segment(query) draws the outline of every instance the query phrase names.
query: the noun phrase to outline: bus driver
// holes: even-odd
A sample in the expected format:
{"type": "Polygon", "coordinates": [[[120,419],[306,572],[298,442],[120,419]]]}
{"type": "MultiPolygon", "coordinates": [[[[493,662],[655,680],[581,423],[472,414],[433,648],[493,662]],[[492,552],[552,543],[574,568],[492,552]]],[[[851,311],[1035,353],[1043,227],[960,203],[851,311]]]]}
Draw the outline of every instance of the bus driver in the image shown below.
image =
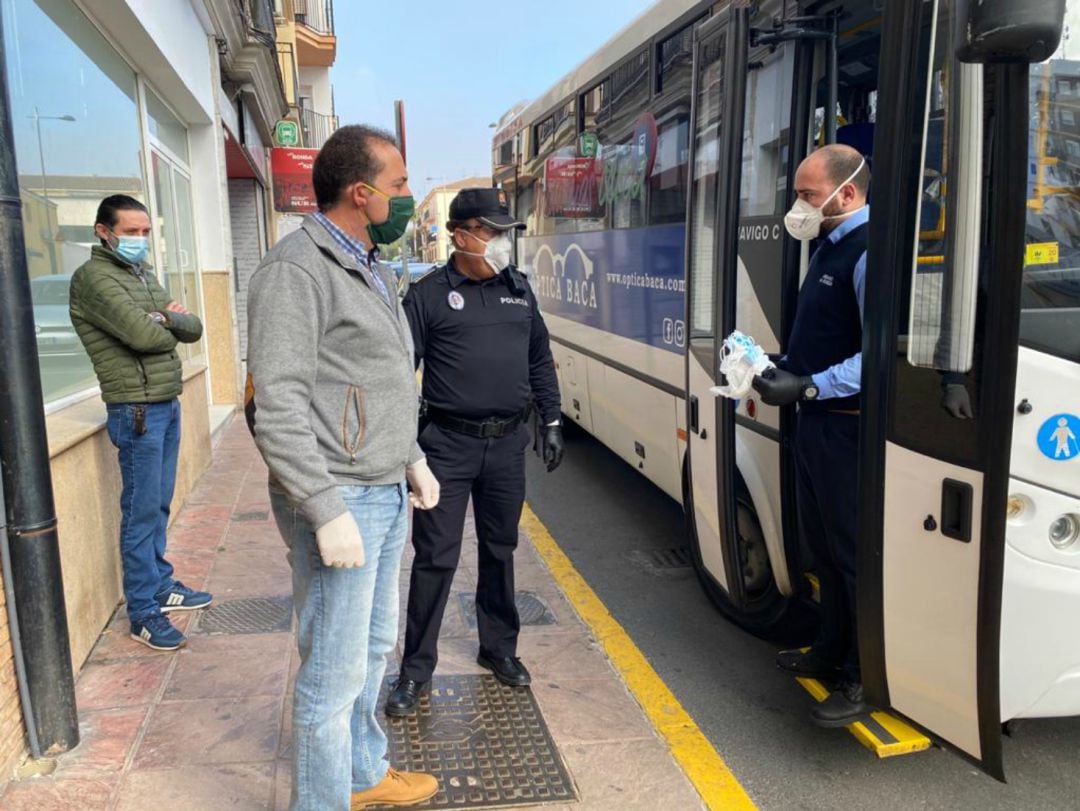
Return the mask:
{"type": "Polygon", "coordinates": [[[768,405],[799,404],[795,448],[799,526],[813,555],[820,584],[820,630],[809,652],[781,651],[776,664],[787,671],[836,683],[838,688],[810,713],[815,723],[827,727],[844,727],[867,711],[860,678],[855,613],[857,483],[862,327],[869,211],[866,199],[871,174],[860,152],[845,145],[828,145],[813,152],[799,166],[795,179],[796,202],[784,220],[790,236],[801,241],[823,238],[814,252],[800,294],[787,353],[775,368],[754,379],[754,386],[768,405]]]}

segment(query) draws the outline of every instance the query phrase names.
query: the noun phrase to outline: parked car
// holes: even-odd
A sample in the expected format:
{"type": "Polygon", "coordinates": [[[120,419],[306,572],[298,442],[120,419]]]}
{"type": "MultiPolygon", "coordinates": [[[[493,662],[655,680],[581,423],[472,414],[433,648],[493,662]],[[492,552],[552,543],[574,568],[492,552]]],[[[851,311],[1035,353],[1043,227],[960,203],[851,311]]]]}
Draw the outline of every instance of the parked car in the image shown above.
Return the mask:
{"type": "Polygon", "coordinates": [[[34,277],[30,282],[37,346],[39,356],[62,357],[78,357],[84,354],[81,342],[71,322],[69,312],[69,293],[71,274],[56,274],[34,277]]]}

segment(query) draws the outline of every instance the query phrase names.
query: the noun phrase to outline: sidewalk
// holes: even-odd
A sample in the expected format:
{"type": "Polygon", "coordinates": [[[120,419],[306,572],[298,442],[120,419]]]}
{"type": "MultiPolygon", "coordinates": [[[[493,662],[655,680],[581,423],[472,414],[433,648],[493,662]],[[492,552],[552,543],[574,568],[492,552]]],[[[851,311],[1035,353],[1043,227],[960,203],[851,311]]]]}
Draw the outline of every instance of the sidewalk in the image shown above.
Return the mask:
{"type": "MultiPolygon", "coordinates": [[[[291,627],[291,576],[265,493],[266,470],[239,417],[223,430],[211,467],[176,518],[169,536],[169,556],[186,585],[213,591],[216,608],[199,616],[181,616],[176,624],[189,635],[189,645],[178,653],[157,653],[131,640],[122,606],[104,632],[78,676],[76,689],[82,741],[76,750],[37,770],[51,773],[11,781],[0,794],[0,806],[6,811],[66,809],[145,809],[173,805],[191,809],[286,809],[288,804],[291,680],[298,663],[291,627]]],[[[518,652],[533,673],[532,692],[578,797],[555,795],[545,809],[701,809],[701,800],[535,552],[525,534],[516,556],[517,588],[530,601],[518,652]]],[[[439,677],[474,676],[437,681],[429,718],[439,718],[442,704],[462,700],[461,684],[488,696],[500,710],[475,715],[477,723],[523,723],[517,707],[524,691],[507,692],[475,664],[476,631],[469,627],[471,596],[477,573],[471,521],[440,639],[439,677]]],[[[462,751],[473,732],[448,723],[426,732],[431,751],[453,748],[459,765],[482,761],[462,751]]],[[[409,727],[399,720],[391,733],[399,752],[420,751],[402,743],[409,727]]],[[[402,564],[402,627],[411,548],[402,564]]],[[[423,807],[447,807],[442,794],[423,807]]]]}

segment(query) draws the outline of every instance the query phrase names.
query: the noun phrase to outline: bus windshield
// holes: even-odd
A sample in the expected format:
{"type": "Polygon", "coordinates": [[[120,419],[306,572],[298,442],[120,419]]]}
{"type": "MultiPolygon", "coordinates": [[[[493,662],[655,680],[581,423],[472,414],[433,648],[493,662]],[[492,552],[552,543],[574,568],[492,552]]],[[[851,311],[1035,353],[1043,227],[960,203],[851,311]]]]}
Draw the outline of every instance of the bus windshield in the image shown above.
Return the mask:
{"type": "MultiPolygon", "coordinates": [[[[1026,244],[1020,338],[1024,345],[1080,363],[1080,216],[1077,204],[1080,199],[1080,60],[1065,58],[1066,36],[1057,54],[1044,64],[1032,66],[1030,76],[1031,98],[1026,244]]],[[[1068,3],[1070,15],[1080,10],[1080,2],[1068,3]]]]}

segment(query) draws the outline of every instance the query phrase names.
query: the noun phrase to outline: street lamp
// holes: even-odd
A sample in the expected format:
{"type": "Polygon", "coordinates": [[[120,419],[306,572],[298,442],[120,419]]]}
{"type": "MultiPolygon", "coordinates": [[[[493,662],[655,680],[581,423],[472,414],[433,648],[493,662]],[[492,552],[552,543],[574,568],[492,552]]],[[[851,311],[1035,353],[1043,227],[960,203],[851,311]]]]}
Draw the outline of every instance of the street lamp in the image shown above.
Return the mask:
{"type": "Polygon", "coordinates": [[[37,137],[39,149],[39,159],[41,167],[42,179],[42,195],[48,202],[47,185],[47,175],[44,162],[44,155],[40,122],[42,120],[52,120],[70,122],[75,122],[76,118],[72,115],[52,116],[41,115],[35,105],[33,114],[27,117],[34,119],[35,123],[37,137]]]}

